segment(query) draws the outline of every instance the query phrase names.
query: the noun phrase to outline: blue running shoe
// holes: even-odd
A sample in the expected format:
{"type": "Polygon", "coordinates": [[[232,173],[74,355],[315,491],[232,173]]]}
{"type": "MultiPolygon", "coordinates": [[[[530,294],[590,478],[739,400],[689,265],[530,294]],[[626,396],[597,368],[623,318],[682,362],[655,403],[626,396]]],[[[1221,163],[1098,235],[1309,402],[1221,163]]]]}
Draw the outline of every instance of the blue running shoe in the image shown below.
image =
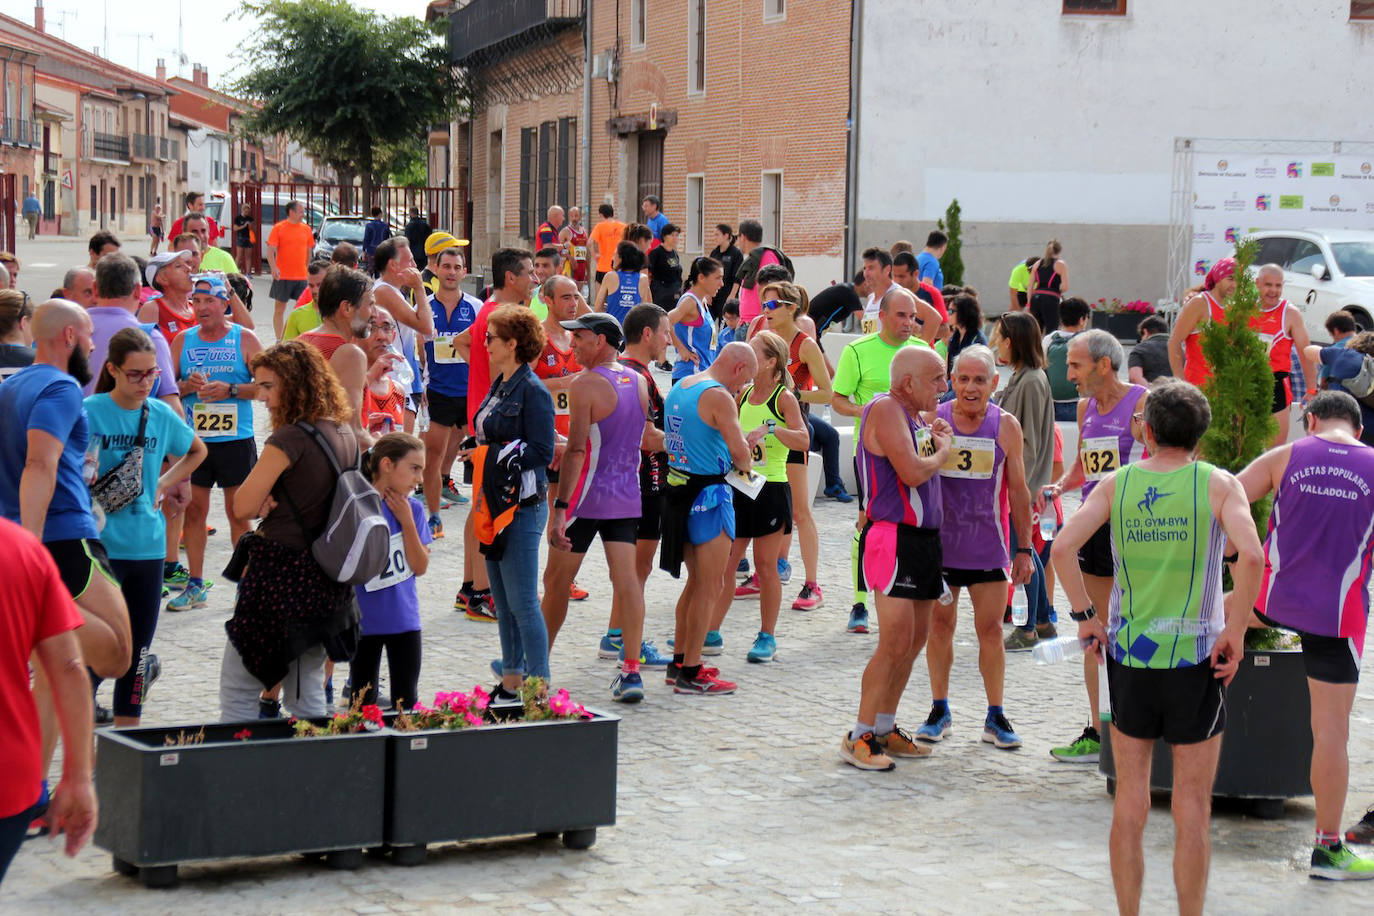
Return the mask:
{"type": "Polygon", "coordinates": [[[837,484],[824,489],[823,494],[828,497],[842,503],[849,503],[853,501],[854,497],[848,493],[843,484],[837,484]]]}
{"type": "Polygon", "coordinates": [[[860,602],[853,605],[849,619],[846,628],[848,633],[865,634],[869,633],[868,618],[868,614],[865,605],[860,602]]]}
{"type": "Polygon", "coordinates": [[[952,718],[949,712],[941,713],[938,708],[933,707],[925,722],[917,730],[914,737],[918,740],[933,743],[941,741],[952,724],[952,718]]]}
{"type": "Polygon", "coordinates": [[[611,694],[614,701],[622,703],[637,703],[643,699],[644,691],[641,675],[637,672],[627,674],[622,672],[616,677],[611,686],[611,694]]]}
{"type": "Polygon", "coordinates": [[[776,652],[776,642],[774,636],[760,630],[752,647],[747,654],[747,661],[753,663],[766,663],[774,660],[776,652]]]}
{"type": "MultiPolygon", "coordinates": [[[[672,660],[671,655],[664,655],[660,652],[652,641],[646,640],[641,642],[641,648],[639,660],[639,664],[646,667],[666,667],[672,660]]],[[[623,651],[618,653],[618,657],[623,661],[623,651]]]]}
{"type": "Polygon", "coordinates": [[[715,630],[710,630],[706,635],[701,652],[702,656],[717,656],[723,654],[724,646],[723,638],[720,632],[715,630]]]}
{"type": "Polygon", "coordinates": [[[1000,749],[1014,749],[1022,746],[1022,742],[1013,729],[1010,723],[1004,715],[999,714],[987,717],[982,736],[982,741],[991,744],[1000,749]]]}
{"type": "Polygon", "coordinates": [[[751,569],[748,558],[746,557],[741,559],[736,571],[736,579],[742,579],[746,578],[751,574],[751,569]]]}
{"type": "Polygon", "coordinates": [[[608,633],[601,637],[598,650],[598,658],[605,659],[623,659],[623,638],[610,636],[608,633]]]}
{"type": "Polygon", "coordinates": [[[494,675],[499,679],[503,677],[503,669],[502,660],[499,658],[494,658],[490,664],[490,668],[494,675]]]}
{"type": "Polygon", "coordinates": [[[789,582],[792,574],[792,567],[789,561],[780,557],[777,564],[780,582],[785,584],[789,582]]]}

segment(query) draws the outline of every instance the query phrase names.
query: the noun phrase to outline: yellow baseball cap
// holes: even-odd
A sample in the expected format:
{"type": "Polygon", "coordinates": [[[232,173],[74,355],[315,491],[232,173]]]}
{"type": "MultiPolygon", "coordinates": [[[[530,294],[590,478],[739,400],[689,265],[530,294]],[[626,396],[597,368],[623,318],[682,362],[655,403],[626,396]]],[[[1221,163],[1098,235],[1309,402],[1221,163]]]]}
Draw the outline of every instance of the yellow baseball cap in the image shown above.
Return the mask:
{"type": "Polygon", "coordinates": [[[445,231],[435,231],[428,236],[424,245],[425,254],[431,257],[446,249],[454,247],[464,247],[470,245],[469,240],[457,238],[445,231]]]}

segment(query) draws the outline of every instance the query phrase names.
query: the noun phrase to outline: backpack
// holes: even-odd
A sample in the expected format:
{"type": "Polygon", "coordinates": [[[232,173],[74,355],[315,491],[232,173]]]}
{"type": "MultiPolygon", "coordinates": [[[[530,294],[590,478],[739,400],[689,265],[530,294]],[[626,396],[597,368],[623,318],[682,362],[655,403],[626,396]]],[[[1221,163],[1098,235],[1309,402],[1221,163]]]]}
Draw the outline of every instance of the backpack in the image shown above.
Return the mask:
{"type": "Polygon", "coordinates": [[[1057,401],[1077,400],[1079,396],[1076,386],[1067,380],[1067,354],[1069,343],[1073,336],[1056,330],[1050,336],[1050,341],[1046,353],[1046,372],[1048,376],[1053,399],[1057,401]]]}
{"type": "MultiPolygon", "coordinates": [[[[382,511],[382,498],[360,470],[360,454],[347,468],[341,465],[333,449],[317,428],[303,421],[296,425],[309,434],[324,453],[336,474],[333,496],[323,529],[311,542],[311,553],[327,577],[342,584],[361,585],[381,574],[386,567],[390,552],[391,531],[382,511]]],[[[303,528],[303,520],[288,492],[282,489],[289,506],[303,528]]]]}
{"type": "Polygon", "coordinates": [[[1352,378],[1335,380],[1350,394],[1367,408],[1374,409],[1374,357],[1364,354],[1359,372],[1352,378]]]}

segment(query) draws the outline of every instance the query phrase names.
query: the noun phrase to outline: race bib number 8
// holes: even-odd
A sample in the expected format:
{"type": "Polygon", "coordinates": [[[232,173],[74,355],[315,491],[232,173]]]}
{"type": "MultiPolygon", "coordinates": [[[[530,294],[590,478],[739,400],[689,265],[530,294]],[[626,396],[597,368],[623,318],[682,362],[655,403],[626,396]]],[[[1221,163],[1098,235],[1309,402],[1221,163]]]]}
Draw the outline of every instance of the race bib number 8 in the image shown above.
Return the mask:
{"type": "Polygon", "coordinates": [[[1120,467],[1119,440],[1116,436],[1086,438],[1082,444],[1080,455],[1085,479],[1091,481],[1100,481],[1120,467]]]}
{"type": "Polygon", "coordinates": [[[234,436],[237,432],[238,409],[236,405],[230,404],[197,402],[192,409],[192,423],[194,432],[202,439],[224,438],[234,436]]]}
{"type": "Polygon", "coordinates": [[[940,476],[948,478],[969,479],[988,479],[992,476],[995,460],[995,439],[989,438],[954,435],[948,456],[940,470],[940,476]]]}
{"type": "Polygon", "coordinates": [[[381,573],[365,584],[365,591],[374,592],[393,586],[413,578],[413,572],[406,561],[403,534],[398,532],[391,535],[387,564],[381,573]]]}
{"type": "Polygon", "coordinates": [[[569,394],[568,390],[564,389],[552,393],[554,406],[554,412],[556,416],[568,416],[570,412],[569,409],[569,394]]]}
{"type": "Polygon", "coordinates": [[[435,338],[433,342],[434,356],[436,364],[453,364],[465,362],[458,353],[455,345],[456,335],[443,335],[435,338]]]}

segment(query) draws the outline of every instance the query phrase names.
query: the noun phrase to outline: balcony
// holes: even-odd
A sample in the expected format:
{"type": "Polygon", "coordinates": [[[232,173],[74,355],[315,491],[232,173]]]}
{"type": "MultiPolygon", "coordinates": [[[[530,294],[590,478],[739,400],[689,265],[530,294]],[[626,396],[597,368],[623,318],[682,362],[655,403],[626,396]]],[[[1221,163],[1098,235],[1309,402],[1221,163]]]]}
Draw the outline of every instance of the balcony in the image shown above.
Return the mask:
{"type": "Polygon", "coordinates": [[[468,5],[458,9],[449,18],[450,61],[453,65],[473,69],[488,66],[505,57],[549,40],[564,30],[580,26],[585,14],[585,0],[473,0],[468,5]]]}
{"type": "Polygon", "coordinates": [[[3,118],[0,122],[0,142],[23,147],[36,147],[41,145],[41,127],[37,122],[25,119],[3,118]]]}
{"type": "Polygon", "coordinates": [[[176,141],[164,137],[160,139],[159,158],[164,161],[174,161],[179,159],[180,144],[176,141]]]}
{"type": "Polygon", "coordinates": [[[95,131],[90,131],[89,138],[88,154],[93,158],[128,163],[130,159],[130,143],[128,137],[95,131]]]}
{"type": "Polygon", "coordinates": [[[135,159],[156,160],[157,138],[151,135],[135,133],[132,137],[132,154],[135,159]]]}

